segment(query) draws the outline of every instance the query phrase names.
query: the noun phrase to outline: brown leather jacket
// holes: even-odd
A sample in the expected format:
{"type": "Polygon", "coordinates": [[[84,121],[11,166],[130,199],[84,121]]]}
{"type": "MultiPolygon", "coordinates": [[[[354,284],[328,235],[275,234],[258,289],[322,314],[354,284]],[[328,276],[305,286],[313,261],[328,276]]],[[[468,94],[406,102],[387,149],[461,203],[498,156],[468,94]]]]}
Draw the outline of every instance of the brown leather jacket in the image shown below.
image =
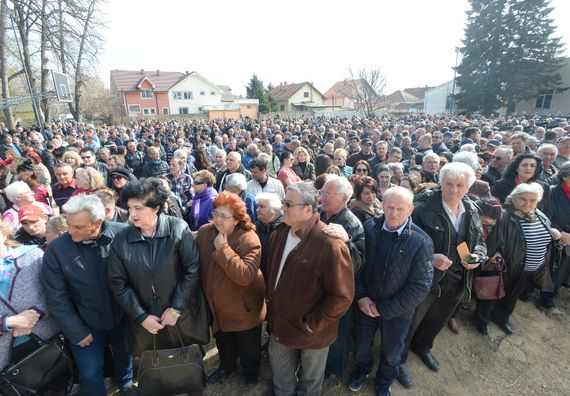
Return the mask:
{"type": "Polygon", "coordinates": [[[277,341],[291,348],[300,349],[318,349],[326,347],[333,343],[337,336],[339,319],[348,309],[353,301],[355,284],[352,264],[349,250],[346,244],[325,234],[322,229],[327,225],[320,221],[317,212],[296,235],[302,240],[289,254],[284,265],[277,287],[275,285],[282,255],[290,228],[283,222],[272,234],[269,241],[268,264],[268,278],[266,284],[266,299],[269,311],[268,315],[272,333],[277,341]]]}
{"type": "Polygon", "coordinates": [[[262,323],[265,317],[266,309],[264,298],[264,280],[260,269],[261,245],[258,237],[254,230],[246,231],[237,226],[228,237],[228,244],[217,251],[214,246],[214,240],[218,233],[214,225],[210,223],[203,226],[199,229],[196,242],[199,250],[201,269],[201,278],[204,291],[210,310],[212,318],[211,328],[213,333],[220,331],[227,332],[249,330],[262,323]]]}

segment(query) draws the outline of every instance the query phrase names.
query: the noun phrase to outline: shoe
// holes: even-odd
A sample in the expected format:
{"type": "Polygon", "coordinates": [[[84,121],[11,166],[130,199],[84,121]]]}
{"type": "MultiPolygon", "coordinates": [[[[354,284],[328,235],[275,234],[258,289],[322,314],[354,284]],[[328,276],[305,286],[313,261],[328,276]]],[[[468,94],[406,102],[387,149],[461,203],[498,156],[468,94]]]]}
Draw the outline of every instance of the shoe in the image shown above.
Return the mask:
{"type": "Polygon", "coordinates": [[[258,379],[259,377],[258,373],[253,373],[255,374],[244,374],[244,378],[245,384],[249,386],[254,385],[255,385],[258,383],[258,379]]]}
{"type": "Polygon", "coordinates": [[[388,386],[387,388],[378,386],[376,390],[376,395],[379,396],[390,396],[392,395],[390,386],[389,388],[388,386]]]}
{"type": "Polygon", "coordinates": [[[339,376],[331,372],[325,372],[324,379],[328,381],[333,381],[338,379],[339,377],[339,376]]]}
{"type": "Polygon", "coordinates": [[[483,335],[488,335],[489,333],[489,325],[486,323],[476,323],[477,330],[483,335]]]}
{"type": "Polygon", "coordinates": [[[426,352],[428,353],[423,353],[418,355],[424,364],[431,370],[435,372],[439,371],[440,369],[440,365],[436,359],[431,353],[432,352],[426,352]]]}
{"type": "Polygon", "coordinates": [[[227,371],[221,368],[217,368],[213,373],[209,375],[207,379],[207,383],[212,384],[218,383],[219,381],[232,375],[234,371],[227,371]]]}
{"type": "Polygon", "coordinates": [[[530,292],[524,291],[519,297],[520,300],[524,302],[528,302],[531,301],[532,297],[532,292],[530,292]]]}
{"type": "Polygon", "coordinates": [[[460,327],[456,319],[454,318],[450,318],[447,323],[447,325],[452,332],[456,334],[459,334],[460,332],[460,327]]]}
{"type": "Polygon", "coordinates": [[[550,300],[542,300],[541,302],[541,306],[542,308],[547,310],[555,308],[556,306],[554,302],[555,301],[548,299],[550,300]]]}
{"type": "Polygon", "coordinates": [[[561,287],[562,286],[566,288],[570,288],[570,283],[566,282],[562,282],[564,283],[561,283],[561,287]]]}
{"type": "Polygon", "coordinates": [[[413,383],[411,375],[405,364],[401,364],[399,367],[399,374],[397,378],[398,380],[404,388],[409,389],[413,388],[413,383]]]}
{"type": "Polygon", "coordinates": [[[509,323],[503,322],[505,323],[497,323],[497,324],[507,335],[511,335],[515,334],[515,332],[509,323]]]}
{"type": "Polygon", "coordinates": [[[350,390],[354,392],[358,392],[362,387],[369,375],[370,374],[363,371],[357,369],[352,375],[349,382],[348,386],[350,390]]]}

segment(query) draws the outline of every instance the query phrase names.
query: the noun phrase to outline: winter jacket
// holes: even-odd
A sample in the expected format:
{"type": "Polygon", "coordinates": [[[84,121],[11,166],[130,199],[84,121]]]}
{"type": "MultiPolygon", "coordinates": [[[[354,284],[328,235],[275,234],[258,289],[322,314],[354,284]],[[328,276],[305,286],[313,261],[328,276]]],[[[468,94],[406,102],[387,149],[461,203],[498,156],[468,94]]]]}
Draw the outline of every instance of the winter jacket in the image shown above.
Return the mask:
{"type": "MultiPolygon", "coordinates": [[[[139,229],[133,226],[129,226],[117,235],[112,244],[108,262],[108,281],[112,292],[119,305],[128,317],[126,332],[126,338],[129,350],[135,355],[153,348],[153,336],[139,324],[150,314],[160,317],[167,308],[172,307],[182,312],[176,326],[185,344],[196,343],[207,343],[209,339],[207,309],[201,287],[198,251],[190,230],[184,221],[160,213],[155,234],[152,238],[144,238],[139,229]],[[156,296],[153,300],[153,289],[156,296]]],[[[162,332],[169,333],[164,338],[171,340],[179,340],[174,327],[168,325],[162,332]]],[[[157,337],[157,348],[170,348],[179,344],[167,343],[160,345],[157,337]]]]}
{"type": "Polygon", "coordinates": [[[560,231],[566,232],[570,232],[570,201],[567,197],[561,185],[552,186],[550,190],[550,195],[552,212],[552,216],[550,217],[552,224],[552,226],[560,231]]]}
{"type": "Polygon", "coordinates": [[[213,201],[218,195],[216,191],[213,187],[209,186],[203,191],[195,195],[189,212],[188,213],[189,223],[192,231],[196,231],[203,225],[207,223],[211,219],[213,211],[213,201]]]}
{"type": "MultiPolygon", "coordinates": [[[[499,199],[504,206],[507,197],[514,189],[516,186],[515,180],[512,178],[502,178],[496,182],[491,191],[491,195],[499,199]]],[[[550,187],[545,183],[541,181],[537,180],[532,181],[540,184],[544,192],[542,200],[538,203],[538,209],[542,211],[546,215],[550,217],[552,213],[550,202],[550,187]]]]}
{"type": "Polygon", "coordinates": [[[392,246],[378,246],[379,234],[383,230],[384,215],[369,220],[365,223],[366,245],[366,261],[362,272],[356,276],[356,286],[355,301],[367,297],[376,302],[376,306],[382,317],[386,319],[401,318],[411,318],[417,305],[422,302],[430,290],[433,277],[433,244],[429,236],[418,227],[409,219],[402,232],[395,240],[392,246]],[[385,266],[381,272],[377,264],[380,256],[386,256],[385,266]]]}
{"type": "Polygon", "coordinates": [[[261,244],[254,230],[244,230],[238,225],[228,237],[228,243],[219,249],[215,249],[214,242],[218,232],[214,224],[207,224],[199,230],[196,241],[199,250],[203,290],[210,309],[211,317],[211,329],[214,334],[219,331],[228,332],[248,330],[258,326],[265,318],[266,308],[264,297],[264,283],[263,276],[259,267],[261,255],[261,244]]]}
{"type": "Polygon", "coordinates": [[[297,163],[292,166],[292,168],[302,181],[306,181],[315,180],[316,178],[316,174],[315,167],[311,162],[307,162],[306,161],[304,171],[300,164],[297,163]]]}
{"type": "Polygon", "coordinates": [[[275,219],[269,223],[263,223],[258,219],[255,224],[256,228],[255,230],[260,240],[261,246],[261,253],[260,268],[265,277],[267,272],[268,248],[270,236],[277,227],[277,226],[281,224],[283,220],[283,215],[279,214],[275,219]]]}
{"type": "Polygon", "coordinates": [[[142,168],[141,177],[153,177],[164,176],[168,174],[170,169],[168,163],[163,160],[159,160],[158,162],[154,162],[149,160],[144,164],[142,168]]]}
{"type": "Polygon", "coordinates": [[[326,225],[319,220],[319,216],[316,212],[296,234],[302,241],[287,255],[278,284],[276,280],[290,227],[283,222],[271,235],[269,245],[268,276],[265,290],[270,328],[276,341],[294,349],[320,349],[328,346],[336,340],[338,332],[338,322],[351,305],[354,295],[354,274],[348,247],[342,242],[325,234],[323,229],[326,225]]]}
{"type": "Polygon", "coordinates": [[[107,284],[107,269],[109,252],[112,241],[119,231],[127,227],[125,224],[104,221],[100,237],[90,243],[74,242],[68,233],[59,237],[49,244],[44,254],[41,279],[45,294],[47,303],[58,326],[73,345],[78,343],[94,330],[110,330],[122,322],[124,315],[115,301],[107,284]]]}

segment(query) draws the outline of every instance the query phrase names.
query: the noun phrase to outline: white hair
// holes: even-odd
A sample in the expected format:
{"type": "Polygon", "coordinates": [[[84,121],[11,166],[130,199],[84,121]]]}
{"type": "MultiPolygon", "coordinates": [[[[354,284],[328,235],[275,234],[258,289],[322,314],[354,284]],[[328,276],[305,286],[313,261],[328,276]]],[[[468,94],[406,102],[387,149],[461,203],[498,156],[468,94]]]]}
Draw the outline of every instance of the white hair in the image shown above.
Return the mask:
{"type": "Polygon", "coordinates": [[[468,165],[471,166],[474,171],[477,171],[481,166],[479,162],[478,156],[474,152],[462,151],[461,151],[453,155],[453,162],[459,163],[463,163],[468,165]]]}
{"type": "Polygon", "coordinates": [[[342,176],[334,175],[330,175],[326,180],[325,185],[327,184],[334,183],[337,193],[342,194],[347,196],[347,200],[353,196],[353,188],[350,182],[346,177],[342,176]]]}
{"type": "Polygon", "coordinates": [[[30,187],[25,182],[21,181],[16,181],[5,187],[4,192],[6,196],[10,202],[14,202],[16,196],[19,195],[27,193],[31,191],[30,187]]]}
{"type": "Polygon", "coordinates": [[[469,144],[469,143],[461,146],[460,151],[463,152],[476,152],[476,149],[474,144],[469,144]]]}
{"type": "Polygon", "coordinates": [[[182,157],[186,158],[188,157],[188,153],[186,149],[182,148],[178,148],[180,149],[176,149],[173,154],[174,157],[182,157]]]}
{"type": "Polygon", "coordinates": [[[448,178],[466,177],[469,189],[474,183],[476,178],[474,170],[468,165],[463,163],[457,162],[453,162],[445,165],[441,168],[439,175],[439,179],[441,184],[443,185],[445,179],[448,178]]]}
{"type": "Polygon", "coordinates": [[[245,175],[244,175],[240,173],[232,173],[234,174],[230,174],[225,177],[224,189],[233,188],[237,189],[241,192],[246,190],[247,188],[247,183],[245,175]]]}
{"type": "Polygon", "coordinates": [[[383,200],[385,201],[393,196],[396,198],[400,198],[407,201],[411,205],[413,205],[413,200],[414,196],[412,192],[410,190],[403,187],[398,186],[394,186],[386,190],[383,195],[383,200]]]}
{"type": "Polygon", "coordinates": [[[70,198],[62,207],[64,213],[74,215],[84,211],[88,212],[90,221],[93,223],[105,219],[105,208],[102,201],[97,195],[89,194],[90,195],[80,194],[70,198]]]}
{"type": "Polygon", "coordinates": [[[558,148],[553,144],[549,144],[548,143],[541,145],[537,150],[537,154],[539,154],[539,155],[544,151],[548,149],[554,151],[555,155],[559,154],[558,153],[558,148]]]}
{"type": "Polygon", "coordinates": [[[507,196],[506,201],[507,204],[511,204],[513,198],[519,195],[526,193],[532,193],[536,195],[539,203],[542,199],[544,191],[542,187],[539,183],[533,182],[531,183],[522,183],[515,187],[511,193],[507,196]]]}
{"type": "Polygon", "coordinates": [[[430,152],[424,156],[423,161],[425,161],[429,158],[433,158],[438,161],[440,160],[440,159],[439,155],[433,152],[430,152]]]}
{"type": "Polygon", "coordinates": [[[398,162],[393,162],[395,163],[389,163],[388,165],[391,172],[392,173],[394,173],[394,170],[398,169],[402,171],[404,171],[404,166],[402,163],[398,162]]]}
{"type": "Polygon", "coordinates": [[[276,193],[266,192],[261,192],[256,195],[256,199],[257,203],[264,202],[269,206],[272,211],[277,212],[281,212],[282,205],[281,200],[277,194],[276,193]]]}

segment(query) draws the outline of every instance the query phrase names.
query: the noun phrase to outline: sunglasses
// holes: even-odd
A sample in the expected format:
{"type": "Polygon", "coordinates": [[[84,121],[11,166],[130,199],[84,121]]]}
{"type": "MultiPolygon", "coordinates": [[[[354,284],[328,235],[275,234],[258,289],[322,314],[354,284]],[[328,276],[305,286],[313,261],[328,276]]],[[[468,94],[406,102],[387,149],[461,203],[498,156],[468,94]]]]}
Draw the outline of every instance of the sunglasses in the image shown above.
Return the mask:
{"type": "Polygon", "coordinates": [[[118,180],[125,177],[118,175],[112,175],[111,178],[113,180],[118,180]]]}
{"type": "Polygon", "coordinates": [[[366,168],[356,168],[355,170],[357,171],[355,172],[364,173],[368,172],[368,169],[366,168]]]}
{"type": "Polygon", "coordinates": [[[206,184],[205,181],[201,181],[195,180],[194,183],[194,185],[199,185],[206,184]]]}

